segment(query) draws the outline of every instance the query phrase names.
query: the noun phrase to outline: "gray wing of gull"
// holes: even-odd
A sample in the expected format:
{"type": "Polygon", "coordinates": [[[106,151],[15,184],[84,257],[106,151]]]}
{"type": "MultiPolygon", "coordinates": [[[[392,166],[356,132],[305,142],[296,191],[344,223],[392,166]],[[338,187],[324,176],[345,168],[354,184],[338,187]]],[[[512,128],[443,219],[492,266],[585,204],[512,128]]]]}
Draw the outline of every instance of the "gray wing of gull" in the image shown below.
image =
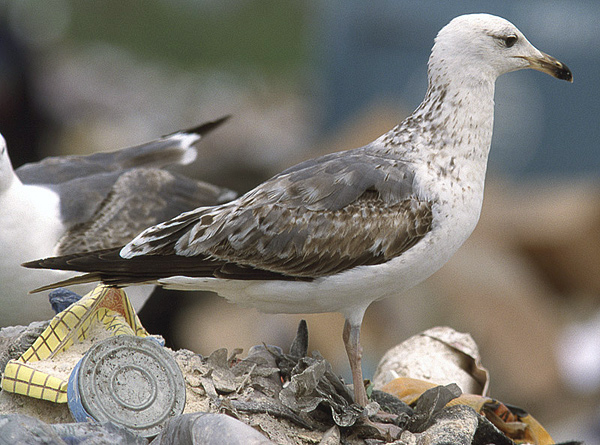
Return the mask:
{"type": "MultiPolygon", "coordinates": [[[[197,276],[206,276],[208,268],[214,276],[251,280],[256,275],[262,278],[265,272],[300,278],[312,278],[334,274],[361,265],[380,264],[400,255],[419,241],[432,227],[432,203],[418,197],[413,188],[414,175],[409,165],[392,158],[369,154],[362,148],[341,154],[336,153],[302,163],[279,174],[233,202],[213,208],[198,209],[146,230],[122,251],[127,258],[145,258],[149,273],[160,270],[159,263],[177,257],[196,258],[197,276]]],[[[187,262],[185,274],[195,276],[194,266],[187,262]]]]}
{"type": "MultiPolygon", "coordinates": [[[[125,193],[114,194],[113,189],[121,176],[136,169],[167,168],[171,165],[192,163],[198,152],[195,146],[202,137],[225,122],[228,117],[205,123],[193,128],[179,131],[144,144],[108,153],[100,153],[84,156],[72,156],[50,157],[40,162],[27,164],[15,171],[25,185],[37,185],[54,191],[60,197],[60,218],[66,230],[85,223],[93,217],[97,217],[97,209],[112,191],[114,197],[124,197],[125,193]]],[[[188,210],[203,205],[214,205],[214,201],[208,200],[209,204],[204,204],[200,199],[196,204],[182,210],[188,210]]],[[[143,193],[141,188],[132,188],[129,193],[143,193]]],[[[147,193],[147,199],[152,200],[151,194],[147,193]]],[[[132,234],[124,243],[140,231],[132,234]]],[[[232,193],[224,188],[223,193],[232,193]]],[[[170,218],[178,213],[169,213],[170,218]]],[[[160,219],[152,223],[160,222],[160,219]]]]}
{"type": "Polygon", "coordinates": [[[212,206],[228,202],[236,197],[235,192],[203,182],[190,179],[165,170],[154,168],[135,168],[119,175],[105,197],[87,219],[72,226],[59,241],[57,248],[60,255],[103,249],[120,246],[128,242],[145,229],[149,227],[172,218],[185,211],[202,206],[212,206]]]}
{"type": "Polygon", "coordinates": [[[106,175],[111,178],[110,173],[120,172],[139,167],[161,167],[177,164],[188,164],[196,158],[197,151],[193,146],[205,135],[225,122],[230,117],[226,116],[217,120],[204,123],[196,127],[176,132],[147,143],[111,152],[96,153],[89,155],[81,155],[48,157],[39,162],[25,164],[16,170],[16,174],[24,184],[53,185],[68,182],[80,178],[87,178],[96,175],[106,175]],[[189,135],[197,135],[197,139],[191,143],[182,143],[182,139],[175,136],[184,134],[189,135]]]}

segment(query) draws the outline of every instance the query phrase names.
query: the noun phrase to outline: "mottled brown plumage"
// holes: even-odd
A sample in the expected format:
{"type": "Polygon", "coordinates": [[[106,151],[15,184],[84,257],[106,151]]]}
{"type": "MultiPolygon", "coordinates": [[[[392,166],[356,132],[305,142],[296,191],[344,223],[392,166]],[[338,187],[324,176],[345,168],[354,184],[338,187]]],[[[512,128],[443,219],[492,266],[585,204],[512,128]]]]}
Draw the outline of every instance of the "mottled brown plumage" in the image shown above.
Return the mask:
{"type": "Polygon", "coordinates": [[[351,203],[336,210],[312,210],[300,205],[290,208],[277,203],[247,208],[244,199],[219,206],[186,213],[170,221],[154,232],[146,232],[148,237],[156,236],[154,241],[147,241],[152,253],[124,259],[118,253],[120,249],[111,249],[83,255],[70,255],[28,263],[27,266],[66,268],[87,272],[104,271],[99,275],[89,275],[91,281],[100,278],[109,284],[127,284],[128,279],[134,282],[149,281],[178,274],[196,277],[209,276],[236,279],[310,279],[338,273],[357,266],[380,264],[400,255],[411,247],[431,229],[432,222],[431,203],[411,197],[392,204],[384,203],[376,190],[368,189],[351,203]]]}
{"type": "Polygon", "coordinates": [[[87,220],[74,225],[68,229],[58,242],[56,249],[58,255],[67,255],[72,253],[87,252],[121,246],[148,227],[176,216],[199,205],[217,205],[235,198],[236,194],[232,191],[204,182],[194,180],[164,169],[152,168],[135,168],[124,173],[118,178],[106,196],[87,220]]]}

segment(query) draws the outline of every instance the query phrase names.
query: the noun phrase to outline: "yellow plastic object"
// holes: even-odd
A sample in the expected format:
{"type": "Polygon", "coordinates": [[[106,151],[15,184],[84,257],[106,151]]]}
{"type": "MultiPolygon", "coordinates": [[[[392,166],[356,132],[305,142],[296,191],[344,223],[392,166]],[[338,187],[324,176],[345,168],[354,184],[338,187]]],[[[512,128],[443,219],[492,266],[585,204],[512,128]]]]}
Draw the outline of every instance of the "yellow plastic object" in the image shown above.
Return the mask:
{"type": "Polygon", "coordinates": [[[28,350],[15,360],[10,360],[6,366],[1,384],[2,390],[58,403],[66,403],[68,379],[53,376],[36,369],[31,363],[51,359],[70,348],[75,343],[86,339],[94,323],[100,323],[107,332],[108,336],[129,335],[144,337],[149,335],[142,325],[125,292],[121,289],[100,285],[80,300],[55,316],[47,327],[28,350]]]}
{"type": "MultiPolygon", "coordinates": [[[[484,416],[508,437],[518,444],[550,445],[555,443],[549,434],[536,419],[522,409],[508,406],[492,398],[473,394],[463,394],[448,403],[447,406],[460,405],[469,406],[480,414],[484,416]]],[[[404,377],[399,377],[385,384],[380,390],[390,393],[409,405],[413,405],[425,391],[438,385],[433,383],[421,380],[404,377]]]]}

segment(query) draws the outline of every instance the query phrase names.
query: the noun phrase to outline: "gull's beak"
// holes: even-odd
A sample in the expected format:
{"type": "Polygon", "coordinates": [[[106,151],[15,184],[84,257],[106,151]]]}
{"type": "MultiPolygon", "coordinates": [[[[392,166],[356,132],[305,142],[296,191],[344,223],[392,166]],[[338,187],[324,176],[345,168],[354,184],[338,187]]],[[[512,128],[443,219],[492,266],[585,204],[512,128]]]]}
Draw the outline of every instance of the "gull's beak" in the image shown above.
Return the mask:
{"type": "Polygon", "coordinates": [[[573,82],[572,74],[569,68],[561,62],[549,55],[542,52],[540,52],[540,56],[519,56],[528,62],[529,62],[529,68],[537,70],[548,74],[559,79],[573,82]]]}

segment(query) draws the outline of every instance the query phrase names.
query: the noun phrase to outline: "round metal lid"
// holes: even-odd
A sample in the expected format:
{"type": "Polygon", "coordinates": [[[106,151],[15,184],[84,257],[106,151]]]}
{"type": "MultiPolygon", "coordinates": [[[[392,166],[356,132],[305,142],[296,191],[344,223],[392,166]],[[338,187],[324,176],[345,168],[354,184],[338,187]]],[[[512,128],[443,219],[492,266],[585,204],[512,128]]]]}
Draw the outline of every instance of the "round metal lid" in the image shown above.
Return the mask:
{"type": "Polygon", "coordinates": [[[76,419],[78,414],[84,421],[87,414],[100,422],[110,421],[124,426],[145,437],[150,437],[159,433],[163,423],[171,417],[183,413],[186,398],[184,378],[175,360],[155,341],[134,336],[123,335],[107,339],[92,346],[74,370],[70,387],[72,393],[69,397],[69,406],[76,419]]]}

